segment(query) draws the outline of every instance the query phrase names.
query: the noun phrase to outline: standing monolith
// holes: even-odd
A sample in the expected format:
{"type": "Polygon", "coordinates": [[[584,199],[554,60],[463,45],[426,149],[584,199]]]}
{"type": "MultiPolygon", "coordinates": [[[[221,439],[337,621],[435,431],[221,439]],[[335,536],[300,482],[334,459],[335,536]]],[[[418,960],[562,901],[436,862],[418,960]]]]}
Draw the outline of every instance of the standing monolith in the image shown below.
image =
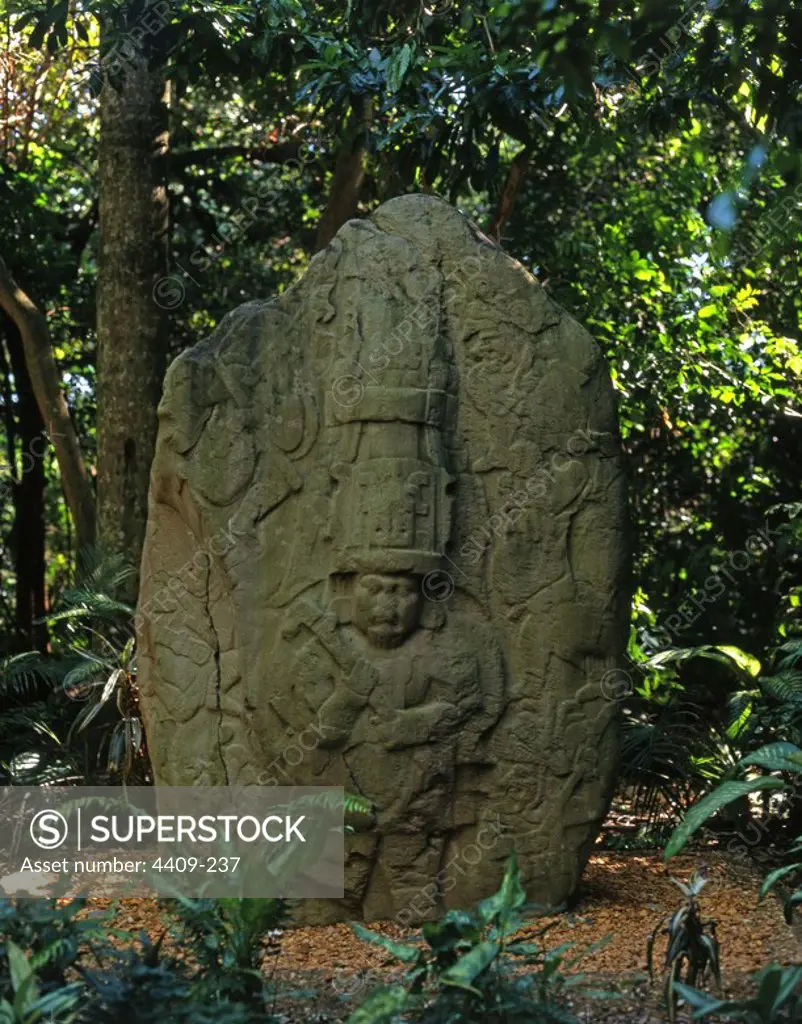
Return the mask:
{"type": "Polygon", "coordinates": [[[345,900],[319,908],[306,919],[345,917],[419,919],[487,895],[498,885],[509,850],[516,849],[529,897],[554,908],[571,897],[610,799],[617,754],[616,709],[608,691],[623,658],[628,616],[624,478],[611,382],[599,350],[587,332],[551,301],[537,281],[447,203],[414,194],[384,203],[369,220],[348,222],[296,286],[274,300],[249,302],[228,315],[211,337],[179,356],[168,372],[162,401],[138,617],[141,700],[155,775],[161,785],[340,785],[376,805],[375,823],[348,839],[345,900]]]}

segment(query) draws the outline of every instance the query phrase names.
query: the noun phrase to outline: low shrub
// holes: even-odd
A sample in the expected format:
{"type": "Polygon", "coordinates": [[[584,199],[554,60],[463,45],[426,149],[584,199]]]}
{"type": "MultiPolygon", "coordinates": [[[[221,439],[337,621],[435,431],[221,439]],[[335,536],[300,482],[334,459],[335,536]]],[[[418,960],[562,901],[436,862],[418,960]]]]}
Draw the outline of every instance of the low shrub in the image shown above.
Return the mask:
{"type": "Polygon", "coordinates": [[[402,944],[354,923],[352,927],[359,937],[385,950],[406,967],[402,981],[373,992],[361,1007],[352,1013],[347,1024],[386,1024],[399,1020],[436,1024],[477,1021],[492,1024],[515,1022],[531,1024],[574,1024],[576,1017],[565,1007],[565,995],[585,983],[582,975],[569,975],[564,971],[581,957],[568,957],[570,945],[544,951],[536,942],[514,939],[527,922],[523,914],[526,898],[514,855],[509,862],[499,891],[476,904],[472,911],[450,910],[437,922],[423,924],[421,945],[402,944]]]}

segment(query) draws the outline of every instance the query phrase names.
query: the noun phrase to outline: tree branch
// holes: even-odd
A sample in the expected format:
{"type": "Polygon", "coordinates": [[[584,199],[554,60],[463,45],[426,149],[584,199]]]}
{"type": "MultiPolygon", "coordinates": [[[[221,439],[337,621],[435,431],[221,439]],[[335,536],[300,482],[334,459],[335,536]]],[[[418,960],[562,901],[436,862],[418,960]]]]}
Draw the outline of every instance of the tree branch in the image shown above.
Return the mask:
{"type": "Polygon", "coordinates": [[[526,173],[532,150],[528,145],[517,153],[511,164],[494,214],[486,230],[486,234],[496,242],[500,242],[502,233],[508,219],[512,212],[519,191],[525,179],[526,173]]]}
{"type": "Polygon", "coordinates": [[[261,146],[253,147],[242,145],[228,145],[173,152],[162,159],[169,160],[170,170],[182,170],[190,166],[206,165],[228,157],[241,156],[248,160],[279,164],[298,157],[302,145],[298,140],[268,147],[261,146]]]}
{"type": "Polygon", "coordinates": [[[46,318],[14,280],[0,257],[0,305],[17,326],[22,340],[25,359],[37,403],[54,447],[67,503],[75,526],[79,549],[93,545],[95,537],[95,508],[93,488],[85,465],[78,440],[61,386],[60,374],[54,358],[46,318]]]}

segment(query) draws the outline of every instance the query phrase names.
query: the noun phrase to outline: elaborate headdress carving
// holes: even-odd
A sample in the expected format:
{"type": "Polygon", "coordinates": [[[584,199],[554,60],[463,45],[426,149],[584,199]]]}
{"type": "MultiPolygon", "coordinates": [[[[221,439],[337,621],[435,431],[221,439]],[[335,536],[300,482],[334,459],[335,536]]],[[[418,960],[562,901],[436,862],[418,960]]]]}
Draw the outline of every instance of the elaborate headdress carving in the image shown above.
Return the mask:
{"type": "Polygon", "coordinates": [[[436,290],[422,300],[394,329],[363,336],[363,318],[357,314],[350,339],[352,380],[355,385],[346,402],[338,401],[335,390],[327,395],[326,426],[341,433],[344,460],[331,469],[339,484],[334,497],[332,536],[337,539],[336,571],[428,572],[440,566],[451,529],[452,478],[445,465],[444,433],[453,415],[454,396],[448,392],[449,366],[439,328],[439,294],[436,290]]]}

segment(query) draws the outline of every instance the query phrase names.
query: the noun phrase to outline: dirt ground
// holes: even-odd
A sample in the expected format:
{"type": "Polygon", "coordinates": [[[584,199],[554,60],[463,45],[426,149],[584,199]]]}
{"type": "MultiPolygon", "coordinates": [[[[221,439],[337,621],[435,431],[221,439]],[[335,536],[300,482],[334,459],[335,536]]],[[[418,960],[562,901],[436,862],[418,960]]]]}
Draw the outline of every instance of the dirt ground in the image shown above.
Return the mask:
{"type": "MultiPolygon", "coordinates": [[[[797,931],[784,924],[778,900],[771,896],[757,902],[762,875],[748,865],[715,852],[677,857],[668,871],[659,854],[599,852],[591,858],[574,911],[551,918],[538,918],[523,934],[534,939],[550,924],[542,944],[549,949],[570,941],[578,952],[607,936],[607,944],[584,957],[574,969],[586,975],[589,988],[610,990],[618,995],[613,1000],[577,999],[573,1008],[580,1020],[589,1024],[657,1024],[666,1018],[661,1006],[662,990],[660,974],[651,986],[646,977],[646,938],[660,919],[679,907],[683,898],[669,876],[685,881],[696,866],[707,865],[709,881],[700,898],[703,916],[717,921],[725,995],[740,996],[749,991],[749,974],[771,961],[783,964],[802,963],[802,943],[797,931]]],[[[390,957],[363,943],[344,925],[291,929],[283,934],[280,953],[265,966],[284,990],[305,991],[304,1000],[282,999],[281,1006],[288,1021],[341,1022],[372,988],[390,980],[394,972],[390,957]]],[[[122,900],[115,925],[157,936],[161,926],[154,901],[122,900]]],[[[395,924],[379,924],[371,926],[395,938],[415,938],[415,932],[405,932],[395,924]]],[[[666,945],[659,939],[655,948],[655,967],[659,972],[666,945]]]]}

